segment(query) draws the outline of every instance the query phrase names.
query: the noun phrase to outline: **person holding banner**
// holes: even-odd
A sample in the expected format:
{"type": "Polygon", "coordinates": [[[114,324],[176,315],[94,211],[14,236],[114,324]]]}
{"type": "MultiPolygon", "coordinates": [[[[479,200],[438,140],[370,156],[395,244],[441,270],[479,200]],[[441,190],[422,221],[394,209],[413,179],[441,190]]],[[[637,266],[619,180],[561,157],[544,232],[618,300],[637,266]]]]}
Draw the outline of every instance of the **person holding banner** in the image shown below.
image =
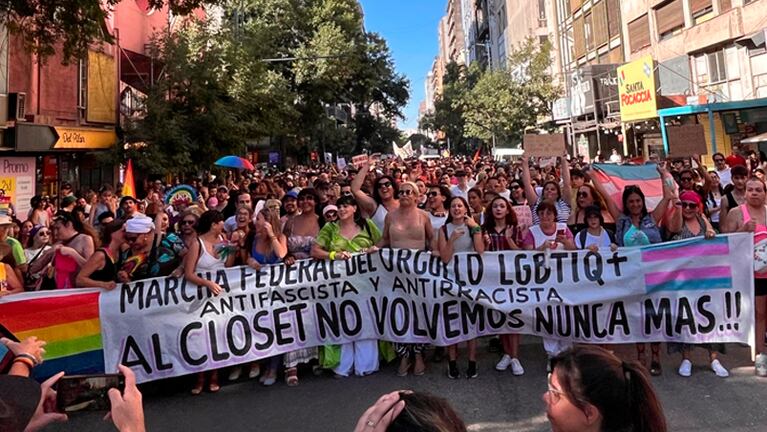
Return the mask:
{"type": "MultiPolygon", "coordinates": [[[[536,208],[536,213],[539,223],[532,226],[528,231],[522,243],[523,248],[527,250],[551,251],[554,250],[575,250],[576,248],[572,233],[564,222],[558,222],[558,208],[555,202],[550,200],[544,200],[539,203],[536,208]]],[[[572,342],[553,338],[543,338],[544,349],[550,359],[557,354],[572,346],[572,342]]],[[[550,368],[550,361],[548,365],[550,368]]]]}
{"type": "Polygon", "coordinates": [[[592,205],[584,208],[584,219],[586,223],[584,228],[575,234],[575,242],[578,249],[590,249],[595,251],[599,248],[610,248],[614,250],[617,248],[614,235],[612,232],[604,228],[603,210],[598,205],[592,205]]]}
{"type": "MultiPolygon", "coordinates": [[[[343,196],[337,201],[339,221],[326,224],[320,231],[312,248],[311,255],[314,259],[327,260],[349,260],[353,253],[364,253],[376,251],[375,245],[381,240],[381,234],[376,225],[371,220],[362,218],[359,207],[353,197],[343,196]]],[[[341,344],[340,360],[334,371],[337,377],[348,377],[352,372],[359,376],[370,375],[379,369],[378,340],[362,340],[341,344]]],[[[392,189],[391,184],[381,189],[392,189]]],[[[391,180],[378,180],[379,183],[385,181],[391,182],[391,180]]],[[[325,346],[326,350],[333,349],[325,346]]]]}
{"type": "MultiPolygon", "coordinates": [[[[767,240],[767,191],[767,185],[756,177],[752,177],[745,183],[746,200],[744,204],[729,211],[727,215],[726,232],[754,232],[754,245],[767,240]]],[[[755,374],[761,377],[767,377],[767,352],[765,352],[765,331],[767,327],[767,269],[754,273],[754,282],[755,340],[755,374]]],[[[737,183],[736,176],[736,167],[732,168],[733,178],[733,183],[737,183]]]]}
{"type": "MultiPolygon", "coordinates": [[[[484,244],[482,236],[482,229],[471,216],[467,201],[461,197],[452,197],[449,202],[450,210],[445,223],[439,230],[438,245],[437,249],[442,260],[446,263],[452,261],[454,253],[467,252],[475,252],[480,254],[484,253],[484,244]]],[[[476,364],[476,353],[477,343],[476,339],[467,341],[469,362],[466,372],[467,378],[472,379],[478,376],[476,364]]],[[[455,344],[448,347],[449,364],[447,374],[450,379],[460,378],[460,373],[457,367],[458,346],[455,344]]]]}
{"type": "MultiPolygon", "coordinates": [[[[411,181],[401,183],[398,191],[399,207],[386,215],[383,235],[377,246],[381,248],[387,247],[429,251],[433,244],[434,231],[427,213],[418,209],[419,195],[417,186],[411,181]]],[[[413,375],[420,376],[425,373],[425,366],[423,358],[424,344],[406,344],[396,343],[395,350],[400,358],[400,364],[397,372],[398,376],[406,376],[411,366],[411,358],[414,362],[413,375]]]]}
{"type": "Polygon", "coordinates": [[[83,266],[77,276],[76,282],[78,287],[97,287],[109,290],[114,289],[116,285],[118,270],[118,262],[122,252],[122,248],[125,244],[124,220],[116,220],[103,227],[102,232],[102,244],[107,246],[99,248],[83,266]]]}
{"type": "MultiPolygon", "coordinates": [[[[222,287],[212,280],[197,276],[200,274],[213,273],[228,266],[233,262],[234,254],[225,255],[220,253],[220,246],[223,242],[224,222],[224,216],[216,210],[207,210],[199,219],[196,228],[198,235],[196,240],[189,245],[189,250],[184,259],[185,278],[190,283],[206,287],[213,295],[219,295],[223,291],[222,287]]],[[[208,391],[217,393],[220,389],[218,381],[218,370],[197,373],[197,381],[191,392],[194,396],[201,394],[205,383],[206,373],[209,374],[209,380],[208,391]]]]}
{"type": "MultiPolygon", "coordinates": [[[[669,202],[677,200],[676,191],[673,182],[663,182],[663,197],[651,214],[648,210],[642,190],[637,185],[629,185],[625,187],[622,196],[622,205],[623,211],[621,211],[600,182],[596,181],[593,183],[600,195],[605,198],[608,210],[616,221],[616,231],[615,235],[617,244],[622,247],[642,246],[662,242],[660,226],[668,208],[669,202]]],[[[650,371],[652,375],[657,376],[662,373],[660,358],[660,343],[651,343],[652,354],[650,371]]],[[[645,363],[645,346],[642,342],[636,345],[638,359],[641,363],[645,363]]],[[[657,169],[662,179],[666,177],[668,173],[662,165],[658,164],[657,169]]]]}
{"type": "MultiPolygon", "coordinates": [[[[485,222],[482,226],[485,250],[493,252],[520,249],[522,231],[518,225],[516,214],[507,200],[501,196],[497,196],[491,202],[485,213],[485,222]]],[[[524,374],[524,370],[518,358],[520,334],[501,334],[500,339],[504,354],[496,366],[496,370],[504,371],[511,367],[513,375],[519,376],[524,374]]]]}
{"type": "Polygon", "coordinates": [[[614,224],[614,219],[607,209],[604,199],[601,194],[597,191],[593,185],[589,184],[584,184],[577,189],[575,203],[576,201],[575,211],[571,213],[567,223],[573,233],[580,232],[588,227],[585,214],[585,208],[596,205],[600,210],[604,223],[610,223],[614,224]]]}
{"type": "Polygon", "coordinates": [[[362,212],[369,216],[380,232],[384,229],[385,218],[387,213],[394,210],[399,207],[399,203],[396,198],[397,194],[398,186],[393,177],[389,176],[380,176],[376,178],[373,187],[373,196],[371,197],[362,191],[362,186],[370,170],[371,163],[375,163],[370,159],[362,162],[359,170],[353,179],[352,184],[352,191],[357,201],[362,212]]]}
{"type": "Polygon", "coordinates": [[[566,157],[561,157],[561,170],[563,181],[563,186],[562,188],[556,180],[547,180],[543,185],[543,190],[540,197],[536,192],[532,184],[528,157],[522,156],[522,179],[525,189],[525,195],[533,213],[533,224],[539,224],[538,213],[538,207],[544,200],[548,200],[554,203],[556,207],[557,221],[563,223],[568,221],[571,211],[570,202],[572,202],[572,191],[569,166],[566,157]]]}
{"type": "MultiPolygon", "coordinates": [[[[703,203],[697,192],[687,190],[680,193],[680,202],[674,203],[676,207],[669,222],[668,232],[671,236],[671,240],[679,240],[703,236],[707,239],[713,239],[716,233],[710,223],[703,215],[703,203]]],[[[681,353],[682,359],[678,370],[679,376],[690,377],[692,370],[692,364],[688,356],[694,345],[668,342],[667,347],[669,354],[681,353]]],[[[718,343],[716,344],[705,344],[701,345],[708,350],[712,369],[718,377],[729,377],[729,372],[722,365],[718,358],[718,353],[724,353],[724,344],[718,343]]]]}

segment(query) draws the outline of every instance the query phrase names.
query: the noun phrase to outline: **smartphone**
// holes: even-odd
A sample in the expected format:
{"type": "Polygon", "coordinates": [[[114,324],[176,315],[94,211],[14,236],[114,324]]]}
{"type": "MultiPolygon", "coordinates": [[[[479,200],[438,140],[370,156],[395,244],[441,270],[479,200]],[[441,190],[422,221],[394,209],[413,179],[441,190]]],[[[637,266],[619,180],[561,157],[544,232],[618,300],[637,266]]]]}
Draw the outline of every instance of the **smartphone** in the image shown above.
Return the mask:
{"type": "Polygon", "coordinates": [[[123,392],[125,385],[124,376],[120,374],[96,374],[92,375],[80,375],[64,376],[60,378],[57,384],[57,408],[59,412],[68,413],[91,411],[109,411],[111,407],[110,401],[108,395],[108,390],[112,388],[116,388],[123,392]]]}
{"type": "Polygon", "coordinates": [[[557,236],[565,236],[565,231],[566,233],[565,229],[561,229],[557,231],[557,236]]]}
{"type": "MultiPolygon", "coordinates": [[[[0,374],[7,374],[12,366],[13,360],[15,356],[4,344],[0,344],[0,374]]],[[[0,324],[0,337],[5,337],[13,341],[19,342],[18,338],[12,333],[0,324]]]]}

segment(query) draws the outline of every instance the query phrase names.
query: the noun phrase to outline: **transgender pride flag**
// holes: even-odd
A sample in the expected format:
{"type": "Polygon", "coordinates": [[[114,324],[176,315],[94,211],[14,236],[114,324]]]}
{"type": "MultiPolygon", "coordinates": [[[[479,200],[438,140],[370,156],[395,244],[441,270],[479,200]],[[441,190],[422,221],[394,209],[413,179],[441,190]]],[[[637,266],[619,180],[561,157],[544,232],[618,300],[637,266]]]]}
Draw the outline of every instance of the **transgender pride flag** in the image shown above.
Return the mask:
{"type": "Polygon", "coordinates": [[[731,289],[733,285],[731,266],[727,262],[730,252],[729,239],[725,236],[718,236],[713,239],[708,240],[701,237],[675,242],[642,247],[641,258],[643,264],[653,265],[653,272],[645,273],[645,279],[646,293],[650,293],[674,291],[731,289]]]}
{"type": "Polygon", "coordinates": [[[597,164],[593,164],[590,173],[592,181],[597,181],[603,185],[618,207],[622,209],[622,194],[625,187],[629,185],[636,185],[641,189],[645,197],[648,210],[652,211],[663,197],[663,188],[660,175],[657,170],[655,164],[635,165],[597,164]]]}

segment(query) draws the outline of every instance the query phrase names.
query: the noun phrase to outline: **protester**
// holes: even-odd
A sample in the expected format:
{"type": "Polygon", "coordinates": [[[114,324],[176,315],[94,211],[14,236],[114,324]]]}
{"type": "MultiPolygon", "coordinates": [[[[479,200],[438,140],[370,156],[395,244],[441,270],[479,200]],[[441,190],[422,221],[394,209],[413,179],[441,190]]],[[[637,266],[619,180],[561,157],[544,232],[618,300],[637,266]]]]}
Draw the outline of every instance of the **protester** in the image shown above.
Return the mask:
{"type": "Polygon", "coordinates": [[[539,224],[537,207],[546,199],[554,203],[556,207],[557,221],[563,223],[568,221],[571,211],[570,203],[572,202],[572,189],[570,179],[570,170],[566,157],[561,157],[561,168],[563,179],[563,185],[561,188],[558,182],[551,180],[546,181],[543,186],[542,194],[538,194],[533,187],[530,172],[529,161],[527,157],[522,157],[522,181],[524,185],[526,198],[533,214],[533,224],[539,224]]]}
{"type": "MultiPolygon", "coordinates": [[[[375,244],[380,240],[381,235],[375,223],[368,219],[363,219],[356,201],[352,197],[344,196],[337,201],[339,221],[326,224],[320,231],[311,250],[312,257],[317,259],[346,260],[350,259],[353,253],[374,251],[375,244]]],[[[345,377],[353,372],[359,376],[368,375],[377,371],[379,367],[378,350],[378,342],[374,340],[362,340],[341,344],[340,361],[334,371],[338,377],[345,377]]],[[[391,184],[382,189],[392,189],[391,184]]]]}
{"type": "Polygon", "coordinates": [[[730,221],[728,215],[729,211],[738,207],[746,203],[746,184],[748,177],[748,171],[746,167],[741,165],[737,165],[731,168],[732,189],[726,193],[724,197],[721,201],[720,212],[720,227],[723,232],[730,232],[735,229],[724,225],[730,221]]]}
{"type": "Polygon", "coordinates": [[[126,235],[123,229],[125,222],[122,220],[117,220],[105,226],[102,232],[102,244],[107,246],[97,249],[87,262],[83,266],[77,276],[76,282],[78,287],[99,287],[109,290],[115,288],[118,278],[119,262],[123,246],[126,245],[126,235]]]}
{"type": "MultiPolygon", "coordinates": [[[[752,176],[745,184],[745,192],[746,202],[728,212],[725,232],[754,232],[754,245],[767,238],[767,189],[764,182],[752,176]]],[[[754,273],[755,348],[756,355],[755,362],[755,373],[761,377],[767,377],[767,351],[765,351],[765,331],[767,327],[767,271],[754,273]]],[[[733,170],[733,183],[737,185],[740,172],[736,172],[737,165],[733,170]]]]}
{"type": "MultiPolygon", "coordinates": [[[[50,249],[52,240],[51,230],[46,227],[41,225],[38,225],[31,228],[24,252],[28,265],[30,265],[39,258],[44,253],[50,249]]],[[[39,277],[41,275],[30,275],[39,277]]],[[[31,272],[26,273],[30,274],[31,272]]]]}
{"type": "Polygon", "coordinates": [[[50,220],[49,213],[45,209],[45,203],[40,195],[35,195],[30,201],[31,210],[28,219],[35,225],[45,226],[49,226],[50,220]]]}
{"type": "MultiPolygon", "coordinates": [[[[481,254],[484,250],[481,227],[475,222],[470,213],[469,206],[465,199],[458,197],[452,197],[449,202],[450,211],[445,223],[439,230],[438,245],[437,249],[442,260],[446,263],[452,260],[455,253],[466,252],[475,252],[481,254]]],[[[467,340],[469,362],[466,371],[467,378],[472,379],[478,376],[476,360],[476,351],[477,343],[476,339],[467,340]]],[[[449,345],[448,350],[449,362],[447,375],[452,379],[457,379],[461,376],[457,366],[458,345],[449,345]]]]}
{"type": "Polygon", "coordinates": [[[335,205],[327,205],[323,210],[323,219],[325,223],[329,223],[336,222],[338,218],[338,207],[335,205]]]}
{"type": "Polygon", "coordinates": [[[361,188],[364,180],[370,170],[372,159],[362,163],[359,171],[355,176],[352,182],[352,191],[363,214],[370,218],[377,228],[379,232],[383,232],[386,213],[399,207],[399,203],[396,198],[397,194],[398,186],[392,176],[381,176],[376,178],[373,189],[372,197],[368,196],[361,188]]]}
{"type": "MultiPolygon", "coordinates": [[[[511,207],[510,203],[503,197],[498,196],[491,201],[484,218],[485,222],[482,226],[485,250],[492,252],[511,250],[519,250],[522,237],[522,231],[518,225],[516,214],[511,207]]],[[[519,358],[519,352],[520,334],[501,334],[500,339],[504,354],[496,366],[496,370],[504,371],[511,367],[513,375],[518,376],[525,374],[519,358]]]]}
{"type": "Polygon", "coordinates": [[[481,189],[477,187],[474,187],[469,190],[467,200],[469,204],[471,212],[475,220],[479,225],[483,225],[485,221],[485,207],[483,204],[483,194],[481,189]]]}
{"type": "Polygon", "coordinates": [[[353,432],[466,432],[467,428],[461,418],[445,399],[439,398],[427,393],[408,391],[395,391],[382,396],[361,415],[353,432]]]}
{"type": "Polygon", "coordinates": [[[614,233],[604,227],[603,210],[598,206],[592,205],[584,208],[584,213],[585,227],[578,231],[574,238],[577,249],[590,249],[595,251],[600,248],[610,248],[616,250],[617,246],[614,233]]]}
{"type": "Polygon", "coordinates": [[[614,219],[607,209],[604,199],[598,191],[590,184],[583,184],[577,189],[576,194],[574,211],[570,214],[567,224],[573,233],[579,232],[586,228],[587,224],[585,216],[585,208],[596,205],[600,210],[604,223],[614,224],[614,219]]]}
{"type": "MultiPolygon", "coordinates": [[[[434,243],[434,231],[429,216],[416,206],[419,201],[418,188],[416,184],[408,181],[400,184],[397,196],[399,203],[399,207],[389,212],[386,216],[383,234],[378,244],[379,248],[389,247],[393,248],[428,251],[434,243]]],[[[400,359],[400,364],[397,372],[398,376],[406,376],[413,362],[413,375],[420,376],[425,373],[425,365],[423,357],[424,344],[404,344],[396,343],[395,349],[400,359]]]]}
{"type": "Polygon", "coordinates": [[[717,172],[711,171],[708,174],[711,184],[711,188],[705,198],[704,207],[706,211],[706,214],[715,230],[720,231],[721,202],[725,194],[723,186],[720,181],[720,178],[717,172]]]}
{"type": "Polygon", "coordinates": [[[76,287],[75,280],[80,269],[93,253],[98,244],[90,235],[84,234],[85,228],[81,222],[73,217],[71,213],[65,212],[58,212],[53,220],[52,225],[56,240],[53,247],[36,260],[30,268],[30,272],[37,273],[41,272],[48,264],[52,264],[54,275],[55,287],[59,289],[76,287]]]}
{"type": "Polygon", "coordinates": [[[661,432],[667,431],[665,416],[659,400],[643,367],[636,362],[624,362],[606,350],[593,346],[578,346],[562,353],[552,359],[553,369],[549,379],[548,389],[543,397],[546,406],[547,416],[554,431],[568,432],[592,431],[597,432],[608,431],[661,432]]]}
{"type": "Polygon", "coordinates": [[[12,257],[14,270],[19,278],[23,277],[23,274],[27,272],[28,266],[26,256],[22,244],[15,238],[11,234],[11,230],[14,222],[10,216],[0,214],[0,244],[7,246],[10,252],[10,257],[12,257]]]}

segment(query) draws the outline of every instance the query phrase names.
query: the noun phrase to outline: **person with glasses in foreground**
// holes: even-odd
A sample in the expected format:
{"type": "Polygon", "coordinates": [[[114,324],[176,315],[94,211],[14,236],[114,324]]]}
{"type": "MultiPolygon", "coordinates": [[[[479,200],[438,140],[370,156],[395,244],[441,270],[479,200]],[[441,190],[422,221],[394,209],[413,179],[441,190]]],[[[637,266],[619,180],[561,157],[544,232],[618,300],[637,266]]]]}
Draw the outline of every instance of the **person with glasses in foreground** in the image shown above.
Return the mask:
{"type": "Polygon", "coordinates": [[[397,199],[397,192],[398,188],[396,183],[392,177],[387,175],[377,177],[373,184],[373,188],[372,197],[362,191],[362,186],[369,171],[371,165],[375,161],[369,160],[362,164],[358,172],[352,181],[351,188],[363,215],[367,215],[377,227],[380,233],[384,228],[385,218],[388,212],[395,210],[399,207],[399,203],[397,199]]]}
{"type": "MultiPolygon", "coordinates": [[[[548,376],[548,387],[541,398],[545,404],[547,417],[554,432],[613,432],[620,431],[643,432],[668,432],[668,427],[663,409],[645,369],[637,362],[625,362],[603,348],[592,346],[577,346],[558,355],[553,359],[554,369],[548,376]]],[[[424,431],[463,432],[467,430],[463,421],[447,401],[424,393],[405,390],[399,390],[382,396],[362,414],[356,424],[354,432],[389,432],[424,431]]]]}
{"type": "MultiPolygon", "coordinates": [[[[429,216],[417,207],[419,200],[419,191],[416,184],[408,181],[401,184],[397,194],[400,206],[386,215],[384,229],[382,237],[378,244],[379,248],[389,247],[394,248],[428,251],[432,248],[434,233],[429,216]]],[[[413,344],[395,343],[395,349],[400,359],[400,364],[397,372],[397,376],[406,376],[413,361],[413,375],[420,376],[425,373],[425,364],[423,358],[424,344],[413,344]]]]}

